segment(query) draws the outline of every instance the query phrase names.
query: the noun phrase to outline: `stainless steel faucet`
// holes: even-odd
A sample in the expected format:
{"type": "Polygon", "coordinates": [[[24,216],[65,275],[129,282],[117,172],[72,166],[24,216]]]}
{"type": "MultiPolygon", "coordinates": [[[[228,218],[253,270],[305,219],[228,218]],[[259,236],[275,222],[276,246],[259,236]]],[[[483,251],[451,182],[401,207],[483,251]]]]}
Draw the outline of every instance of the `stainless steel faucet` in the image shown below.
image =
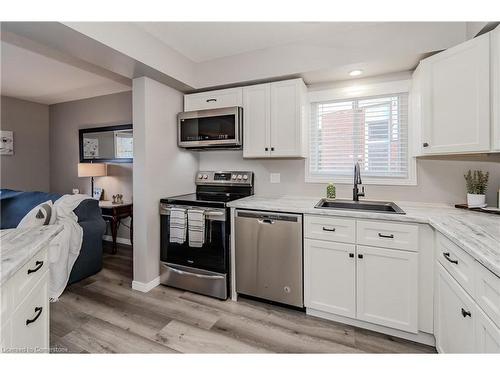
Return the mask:
{"type": "Polygon", "coordinates": [[[360,172],[360,167],[359,162],[356,162],[356,163],[354,167],[354,175],[353,196],[353,201],[359,201],[360,196],[364,197],[365,195],[364,186],[362,186],[362,190],[363,191],[359,192],[358,185],[361,185],[362,183],[360,172]]]}

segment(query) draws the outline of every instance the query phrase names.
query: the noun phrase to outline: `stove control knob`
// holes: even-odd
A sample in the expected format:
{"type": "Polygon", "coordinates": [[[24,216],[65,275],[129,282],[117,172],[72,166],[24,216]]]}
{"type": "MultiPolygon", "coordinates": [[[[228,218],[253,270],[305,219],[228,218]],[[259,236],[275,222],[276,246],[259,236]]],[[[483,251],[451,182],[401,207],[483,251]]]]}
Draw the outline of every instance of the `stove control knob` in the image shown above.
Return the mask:
{"type": "Polygon", "coordinates": [[[204,176],[203,174],[203,179],[207,179],[208,177],[209,176],[205,174],[204,176]]]}
{"type": "Polygon", "coordinates": [[[244,181],[248,180],[248,176],[247,175],[243,175],[243,180],[246,180],[244,181]]]}
{"type": "Polygon", "coordinates": [[[238,175],[237,178],[239,180],[243,179],[242,178],[242,175],[238,175]]]}
{"type": "Polygon", "coordinates": [[[237,176],[236,174],[232,174],[231,178],[233,179],[231,180],[236,180],[237,176]]]}
{"type": "Polygon", "coordinates": [[[203,175],[202,174],[198,174],[197,178],[200,179],[204,178],[203,177],[203,175]]]}

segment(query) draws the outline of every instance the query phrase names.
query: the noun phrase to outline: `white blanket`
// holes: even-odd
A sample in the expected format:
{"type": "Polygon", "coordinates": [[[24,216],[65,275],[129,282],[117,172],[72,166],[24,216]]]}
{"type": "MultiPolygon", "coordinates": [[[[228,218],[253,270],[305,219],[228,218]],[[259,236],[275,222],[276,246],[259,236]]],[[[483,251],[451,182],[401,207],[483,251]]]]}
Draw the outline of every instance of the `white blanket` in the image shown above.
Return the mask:
{"type": "Polygon", "coordinates": [[[49,295],[51,302],[57,301],[67,285],[71,271],[81,249],[83,237],[83,229],[78,223],[78,217],[73,211],[82,201],[90,198],[89,196],[80,194],[74,195],[64,195],[55,202],[53,207],[56,215],[56,220],[55,224],[62,225],[64,229],[61,233],[52,240],[49,249],[49,268],[50,272],[49,295]]]}

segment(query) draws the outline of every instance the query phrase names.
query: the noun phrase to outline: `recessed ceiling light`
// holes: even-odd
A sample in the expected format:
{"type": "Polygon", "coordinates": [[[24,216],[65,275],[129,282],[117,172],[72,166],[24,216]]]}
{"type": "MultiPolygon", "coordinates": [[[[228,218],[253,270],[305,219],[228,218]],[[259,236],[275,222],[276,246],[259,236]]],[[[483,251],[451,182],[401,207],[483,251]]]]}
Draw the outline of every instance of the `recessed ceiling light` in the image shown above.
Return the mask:
{"type": "Polygon", "coordinates": [[[362,74],[364,72],[361,70],[353,70],[349,72],[349,75],[352,76],[358,76],[362,74]]]}

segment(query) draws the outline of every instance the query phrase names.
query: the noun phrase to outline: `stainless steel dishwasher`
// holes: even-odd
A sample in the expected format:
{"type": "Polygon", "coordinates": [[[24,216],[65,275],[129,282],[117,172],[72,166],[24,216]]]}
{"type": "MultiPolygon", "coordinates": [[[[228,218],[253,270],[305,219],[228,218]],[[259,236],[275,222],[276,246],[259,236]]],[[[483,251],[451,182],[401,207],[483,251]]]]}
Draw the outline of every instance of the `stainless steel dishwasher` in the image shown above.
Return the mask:
{"type": "Polygon", "coordinates": [[[303,307],[303,269],[302,232],[302,215],[241,210],[237,210],[235,222],[235,253],[236,275],[236,291],[239,293],[281,303],[299,307],[303,307]]]}

